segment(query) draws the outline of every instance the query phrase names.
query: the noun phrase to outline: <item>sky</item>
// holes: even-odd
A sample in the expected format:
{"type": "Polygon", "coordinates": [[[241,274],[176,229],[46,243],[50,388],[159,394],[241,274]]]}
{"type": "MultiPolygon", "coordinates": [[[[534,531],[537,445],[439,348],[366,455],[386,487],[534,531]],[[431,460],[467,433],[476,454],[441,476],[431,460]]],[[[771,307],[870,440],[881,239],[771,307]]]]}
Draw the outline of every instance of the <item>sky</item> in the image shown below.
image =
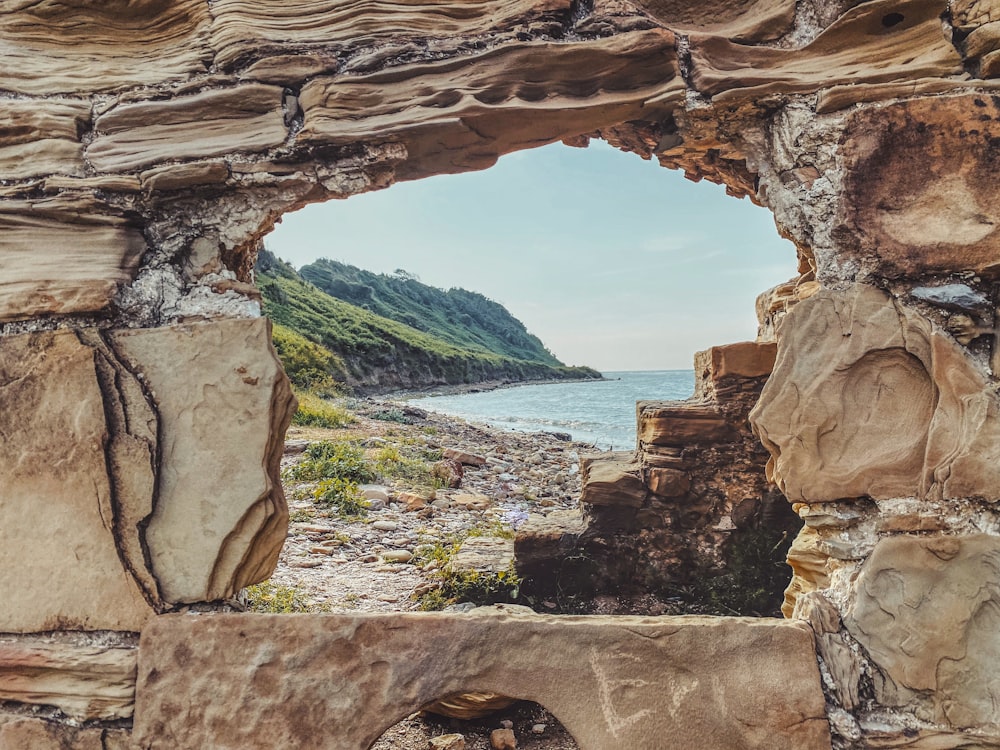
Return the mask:
{"type": "Polygon", "coordinates": [[[394,185],[384,190],[311,206],[287,215],[265,242],[269,250],[298,268],[323,256],[383,274],[405,269],[427,284],[443,288],[464,287],[502,303],[564,363],[611,370],[691,369],[694,353],[710,346],[754,339],[756,334],[755,299],[758,293],[794,276],[796,267],[794,245],[778,236],[770,211],[726,195],[724,188],[704,181],[694,184],[677,172],[595,141],[586,150],[557,144],[503,156],[494,167],[480,172],[438,176],[394,185]]]}

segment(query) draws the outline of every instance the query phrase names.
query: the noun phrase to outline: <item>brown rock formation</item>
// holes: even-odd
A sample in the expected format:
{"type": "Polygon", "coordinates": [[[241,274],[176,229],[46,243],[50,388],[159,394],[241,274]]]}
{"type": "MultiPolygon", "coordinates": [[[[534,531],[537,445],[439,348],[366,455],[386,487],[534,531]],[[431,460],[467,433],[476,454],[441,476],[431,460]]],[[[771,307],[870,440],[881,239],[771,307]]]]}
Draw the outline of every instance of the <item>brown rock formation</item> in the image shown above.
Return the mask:
{"type": "Polygon", "coordinates": [[[282,447],[275,435],[284,431],[294,402],[271,346],[267,321],[235,321],[162,329],[139,329],[102,336],[95,330],[34,333],[5,338],[0,358],[0,388],[9,407],[0,412],[0,437],[15,452],[0,470],[0,533],[4,575],[0,593],[7,604],[0,615],[0,630],[10,632],[79,629],[137,630],[150,615],[175,603],[225,598],[271,571],[285,534],[286,512],[281,487],[273,482],[282,447]],[[245,425],[254,437],[227,441],[220,431],[227,425],[245,425]],[[249,454],[257,459],[256,473],[239,460],[249,454]]]}
{"type": "Polygon", "coordinates": [[[516,542],[516,562],[529,590],[592,588],[628,594],[641,590],[666,591],[726,569],[731,550],[759,531],[774,536],[770,544],[780,544],[781,534],[792,535],[799,525],[783,497],[769,489],[762,467],[766,455],[748,428],[747,415],[770,372],[777,350],[773,343],[739,343],[696,354],[696,395],[684,402],[638,402],[638,450],[581,457],[582,501],[586,519],[562,518],[561,523],[532,521],[519,533],[516,542]]]}
{"type": "Polygon", "coordinates": [[[565,618],[540,616],[407,614],[395,616],[212,616],[159,618],[143,635],[134,740],[143,750],[165,747],[322,748],[336,735],[338,748],[365,750],[391,725],[434,698],[471,688],[530,699],[550,708],[583,750],[626,747],[687,748],[692,746],[736,749],[762,747],[808,750],[831,747],[810,629],[797,622],[702,618],[565,618]],[[183,668],[194,661],[198,670],[183,668]]]}
{"type": "Polygon", "coordinates": [[[58,707],[63,713],[78,720],[130,718],[133,711],[135,688],[137,651],[134,645],[113,647],[54,642],[50,639],[36,638],[5,638],[0,641],[0,700],[58,707]]]}
{"type": "Polygon", "coordinates": [[[952,338],[923,318],[871,287],[857,286],[845,292],[821,292],[798,305],[787,317],[779,333],[781,351],[772,380],[749,418],[772,455],[768,472],[792,502],[819,502],[866,496],[878,499],[905,497],[955,499],[969,497],[1000,498],[997,452],[1000,441],[997,424],[987,416],[997,413],[1000,404],[985,379],[952,338]]]}
{"type": "MultiPolygon", "coordinates": [[[[799,251],[799,278],[760,298],[761,340],[778,339],[777,363],[753,420],[772,455],[771,472],[807,525],[789,555],[797,574],[785,605],[820,631],[831,716],[839,747],[996,747],[1000,742],[988,672],[997,652],[990,586],[966,597],[969,579],[992,580],[989,545],[997,533],[997,255],[996,138],[1000,10],[989,0],[802,1],[554,0],[396,2],[131,0],[11,2],[0,14],[5,105],[0,121],[0,536],[0,630],[137,629],[152,615],[180,603],[223,597],[267,574],[281,540],[285,513],[276,480],[278,445],[291,400],[269,349],[251,276],[255,248],[281,214],[306,203],[386,187],[395,181],[489,166],[505,152],[563,139],[580,146],[593,136],[766,205],[799,251]],[[950,652],[939,635],[953,624],[981,664],[950,652]]],[[[778,506],[757,469],[764,457],[743,424],[767,369],[763,349],[731,349],[707,357],[696,402],[642,405],[638,454],[587,464],[594,549],[604,549],[605,572],[624,560],[631,571],[679,571],[692,556],[715,560],[722,541],[778,506]]],[[[0,721],[0,747],[112,747],[113,731],[22,718],[0,721]]],[[[548,529],[550,544],[565,547],[579,529],[548,529]]]]}

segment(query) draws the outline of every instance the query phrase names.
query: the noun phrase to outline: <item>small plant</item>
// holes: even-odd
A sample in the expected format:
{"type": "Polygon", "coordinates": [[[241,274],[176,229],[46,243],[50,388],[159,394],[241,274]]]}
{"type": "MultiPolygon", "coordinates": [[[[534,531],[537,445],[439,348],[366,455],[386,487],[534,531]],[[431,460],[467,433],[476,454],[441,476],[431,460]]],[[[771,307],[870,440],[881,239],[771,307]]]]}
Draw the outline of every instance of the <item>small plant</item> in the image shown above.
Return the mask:
{"type": "Polygon", "coordinates": [[[356,519],[365,517],[370,504],[362,495],[357,484],[353,480],[336,477],[320,481],[313,493],[314,501],[318,506],[334,509],[341,518],[348,519],[356,519]]]}
{"type": "Polygon", "coordinates": [[[381,409],[370,414],[372,419],[403,424],[411,424],[411,421],[400,408],[389,408],[387,409],[381,409]]]}
{"type": "Polygon", "coordinates": [[[494,537],[504,539],[513,539],[517,536],[515,530],[501,519],[494,518],[488,522],[478,524],[468,530],[467,536],[472,537],[494,537]]]}
{"type": "Polygon", "coordinates": [[[328,428],[333,429],[347,427],[355,421],[354,416],[345,409],[311,392],[300,391],[296,393],[299,403],[298,408],[292,419],[294,425],[328,428]]]}
{"type": "Polygon", "coordinates": [[[440,586],[424,594],[419,600],[419,608],[425,611],[438,610],[455,603],[464,602],[471,602],[479,606],[497,603],[511,603],[518,598],[522,581],[512,566],[499,572],[460,571],[443,571],[439,574],[440,586]]]}
{"type": "Polygon", "coordinates": [[[293,613],[323,611],[323,607],[318,607],[310,603],[303,592],[294,587],[273,584],[269,580],[261,583],[249,586],[245,590],[246,602],[248,611],[263,613],[293,613]]]}
{"type": "Polygon", "coordinates": [[[311,520],[315,517],[315,511],[308,509],[296,509],[289,512],[289,522],[307,522],[311,520]]]}
{"type": "Polygon", "coordinates": [[[373,481],[376,475],[372,467],[366,459],[363,449],[352,441],[321,441],[309,445],[306,450],[304,459],[286,472],[287,478],[302,481],[315,481],[335,478],[352,480],[356,483],[363,483],[373,481]]]}

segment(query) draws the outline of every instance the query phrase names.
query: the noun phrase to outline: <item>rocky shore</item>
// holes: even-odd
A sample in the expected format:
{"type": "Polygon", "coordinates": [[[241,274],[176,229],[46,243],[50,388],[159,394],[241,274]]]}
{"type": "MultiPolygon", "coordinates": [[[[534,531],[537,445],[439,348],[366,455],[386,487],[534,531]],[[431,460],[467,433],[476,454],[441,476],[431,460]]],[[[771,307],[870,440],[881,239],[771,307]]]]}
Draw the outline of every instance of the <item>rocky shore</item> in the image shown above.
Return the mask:
{"type": "MultiPolygon", "coordinates": [[[[405,402],[360,399],[346,402],[354,422],[343,428],[292,427],[288,432],[282,473],[291,516],[289,534],[271,581],[250,589],[248,607],[263,611],[384,612],[447,608],[460,611],[476,604],[440,592],[449,585],[448,571],[479,569],[484,590],[496,582],[492,572],[509,567],[514,533],[530,514],[547,515],[577,507],[580,490],[579,456],[594,449],[553,433],[517,433],[497,430],[408,406],[405,402]],[[308,446],[319,444],[345,445],[357,449],[378,476],[359,486],[367,501],[357,516],[315,501],[321,481],[296,478],[296,468],[310,461],[308,446]]],[[[554,718],[530,703],[473,723],[419,714],[390,729],[375,750],[414,750],[428,748],[432,737],[461,733],[469,750],[490,748],[490,733],[510,722],[520,748],[567,750],[577,746],[554,718]]],[[[556,602],[532,601],[538,611],[554,611],[556,602]]],[[[508,590],[516,594],[516,578],[508,590]]]]}

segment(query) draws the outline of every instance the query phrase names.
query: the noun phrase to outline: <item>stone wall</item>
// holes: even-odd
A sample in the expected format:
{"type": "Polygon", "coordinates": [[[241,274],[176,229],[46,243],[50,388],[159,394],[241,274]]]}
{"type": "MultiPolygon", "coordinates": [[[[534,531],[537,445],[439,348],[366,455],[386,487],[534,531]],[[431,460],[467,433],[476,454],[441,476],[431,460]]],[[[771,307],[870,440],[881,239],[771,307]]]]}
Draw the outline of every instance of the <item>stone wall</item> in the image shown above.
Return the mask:
{"type": "MultiPolygon", "coordinates": [[[[283,537],[286,512],[276,476],[279,440],[294,402],[268,340],[251,271],[259,241],[283,213],[310,202],[349,196],[427,175],[486,168],[504,153],[562,139],[579,146],[594,136],[768,206],[799,252],[799,276],[761,298],[762,336],[777,338],[776,366],[750,418],[770,457],[767,474],[806,522],[790,555],[796,571],[785,609],[815,629],[828,711],[838,747],[948,748],[1000,746],[996,678],[999,524],[996,512],[998,191],[996,179],[1000,8],[993,0],[747,0],[739,3],[654,0],[436,0],[420,3],[206,0],[9,3],[0,13],[4,53],[0,131],[0,558],[3,562],[0,668],[9,702],[0,727],[0,746],[110,748],[129,742],[124,694],[136,633],[182,608],[214,608],[244,585],[267,576],[283,537]],[[34,704],[52,721],[39,726],[34,704]]],[[[661,417],[678,430],[681,416],[648,406],[648,446],[671,448],[661,417]]],[[[680,476],[660,471],[636,478],[656,495],[680,476]]]]}

